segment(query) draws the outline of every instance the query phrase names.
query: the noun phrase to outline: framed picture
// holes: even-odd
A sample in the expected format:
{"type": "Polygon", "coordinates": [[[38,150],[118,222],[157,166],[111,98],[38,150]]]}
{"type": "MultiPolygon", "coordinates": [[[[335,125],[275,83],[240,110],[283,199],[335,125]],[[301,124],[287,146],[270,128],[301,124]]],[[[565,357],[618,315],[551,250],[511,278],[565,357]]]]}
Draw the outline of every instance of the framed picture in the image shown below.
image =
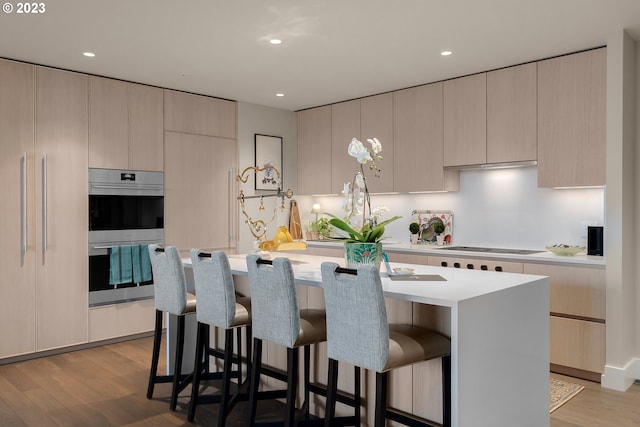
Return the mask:
{"type": "Polygon", "coordinates": [[[273,190],[277,191],[281,186],[282,178],[282,137],[265,135],[259,134],[255,134],[255,166],[260,169],[265,169],[260,171],[256,170],[255,183],[255,190],[273,190]]]}

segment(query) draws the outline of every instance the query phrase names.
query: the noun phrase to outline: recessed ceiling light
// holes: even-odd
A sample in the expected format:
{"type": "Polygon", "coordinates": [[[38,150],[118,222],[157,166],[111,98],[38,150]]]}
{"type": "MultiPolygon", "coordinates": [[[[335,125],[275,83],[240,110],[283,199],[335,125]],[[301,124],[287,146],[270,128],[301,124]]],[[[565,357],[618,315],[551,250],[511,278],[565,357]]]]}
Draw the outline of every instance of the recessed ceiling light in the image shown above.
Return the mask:
{"type": "Polygon", "coordinates": [[[277,93],[276,96],[279,97],[284,97],[284,94],[282,93],[277,93]]]}
{"type": "Polygon", "coordinates": [[[279,39],[275,39],[275,38],[270,40],[270,43],[274,45],[278,45],[282,43],[283,42],[279,39]]]}
{"type": "Polygon", "coordinates": [[[83,55],[87,57],[95,57],[95,54],[91,52],[84,52],[83,55]]]}
{"type": "Polygon", "coordinates": [[[441,56],[448,56],[452,55],[452,51],[442,51],[441,54],[441,56]]]}

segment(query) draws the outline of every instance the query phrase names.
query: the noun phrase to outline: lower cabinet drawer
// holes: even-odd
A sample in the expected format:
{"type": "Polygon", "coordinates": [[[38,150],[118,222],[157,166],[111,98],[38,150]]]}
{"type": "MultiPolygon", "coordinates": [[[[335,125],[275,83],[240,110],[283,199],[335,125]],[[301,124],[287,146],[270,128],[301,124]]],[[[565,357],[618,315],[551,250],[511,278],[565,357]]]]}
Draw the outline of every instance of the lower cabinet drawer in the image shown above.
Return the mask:
{"type": "Polygon", "coordinates": [[[550,363],[597,373],[603,373],[605,361],[605,324],[596,322],[551,316],[550,321],[550,363]]]}
{"type": "Polygon", "coordinates": [[[89,308],[89,342],[121,337],[146,332],[153,331],[155,322],[155,300],[147,300],[89,308]]]}

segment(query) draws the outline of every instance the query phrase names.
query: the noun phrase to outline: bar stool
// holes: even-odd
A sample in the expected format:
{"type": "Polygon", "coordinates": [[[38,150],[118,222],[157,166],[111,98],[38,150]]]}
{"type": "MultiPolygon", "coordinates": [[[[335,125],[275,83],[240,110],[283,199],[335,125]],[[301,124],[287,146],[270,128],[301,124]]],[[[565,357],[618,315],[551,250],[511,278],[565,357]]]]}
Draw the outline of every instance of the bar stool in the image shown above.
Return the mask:
{"type": "Polygon", "coordinates": [[[156,315],[155,320],[154,339],[152,359],[147,395],[148,400],[152,398],[155,384],[173,382],[169,408],[174,411],[176,407],[178,394],[191,382],[192,375],[182,375],[181,371],[183,355],[185,320],[185,314],[196,312],[196,299],[194,294],[188,292],[183,267],[178,250],[173,246],[168,246],[164,249],[151,243],[148,247],[152,269],[154,285],[156,315]],[[173,375],[158,375],[157,371],[162,331],[162,321],[164,311],[177,316],[177,337],[173,375]]]}
{"type": "Polygon", "coordinates": [[[325,421],[325,427],[332,426],[335,409],[335,400],[338,369],[338,361],[344,361],[376,372],[375,427],[383,427],[387,419],[414,426],[433,426],[427,420],[419,421],[387,406],[387,390],[388,374],[390,370],[423,361],[442,357],[443,393],[443,426],[451,426],[451,395],[450,386],[451,380],[450,339],[434,331],[416,326],[388,324],[385,303],[379,271],[374,266],[366,265],[359,266],[357,270],[341,268],[336,263],[324,262],[321,268],[327,318],[327,354],[329,358],[329,371],[327,405],[325,421]]]}
{"type": "MultiPolygon", "coordinates": [[[[313,387],[310,381],[310,345],[326,341],[325,310],[304,309],[300,310],[298,306],[291,262],[286,258],[276,258],[272,261],[260,259],[257,255],[250,254],[246,257],[251,290],[254,346],[249,402],[249,426],[255,426],[257,399],[261,370],[262,341],[265,340],[285,346],[287,350],[287,377],[281,379],[287,381],[285,426],[295,426],[301,415],[309,420],[309,410],[308,405],[310,392],[325,394],[317,387],[313,387]],[[296,417],[295,399],[297,394],[299,351],[299,347],[304,347],[304,401],[296,417]]],[[[358,419],[355,425],[359,425],[358,419]]],[[[359,377],[357,383],[359,388],[359,377]]]]}
{"type": "MultiPolygon", "coordinates": [[[[198,297],[196,313],[198,324],[191,400],[188,415],[189,422],[194,420],[196,408],[199,402],[199,386],[202,379],[217,379],[221,376],[204,374],[203,361],[208,362],[208,356],[218,354],[209,349],[207,344],[210,332],[210,326],[218,327],[225,330],[225,346],[223,362],[222,387],[218,396],[209,396],[201,400],[220,404],[217,426],[224,427],[227,417],[237,401],[243,394],[241,390],[246,387],[247,382],[242,383],[242,364],[241,328],[246,327],[247,351],[247,361],[251,361],[251,301],[249,297],[237,297],[227,255],[221,251],[206,254],[198,249],[191,249],[190,253],[192,264],[196,293],[198,297]],[[234,329],[238,332],[237,370],[232,372],[234,339],[234,329]],[[231,399],[230,395],[230,384],[232,376],[238,378],[238,391],[231,399]]],[[[246,399],[246,390],[243,395],[246,399]]]]}

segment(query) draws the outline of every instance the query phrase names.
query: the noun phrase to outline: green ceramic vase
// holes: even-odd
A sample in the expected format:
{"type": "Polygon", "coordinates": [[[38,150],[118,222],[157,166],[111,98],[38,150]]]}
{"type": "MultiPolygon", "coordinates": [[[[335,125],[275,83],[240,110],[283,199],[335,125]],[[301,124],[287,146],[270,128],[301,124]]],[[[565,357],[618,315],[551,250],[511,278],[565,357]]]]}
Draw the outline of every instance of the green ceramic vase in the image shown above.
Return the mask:
{"type": "Polygon", "coordinates": [[[382,258],[382,243],[372,243],[348,242],[345,245],[345,257],[347,268],[356,268],[360,265],[365,264],[370,264],[376,266],[379,271],[382,258]]]}

